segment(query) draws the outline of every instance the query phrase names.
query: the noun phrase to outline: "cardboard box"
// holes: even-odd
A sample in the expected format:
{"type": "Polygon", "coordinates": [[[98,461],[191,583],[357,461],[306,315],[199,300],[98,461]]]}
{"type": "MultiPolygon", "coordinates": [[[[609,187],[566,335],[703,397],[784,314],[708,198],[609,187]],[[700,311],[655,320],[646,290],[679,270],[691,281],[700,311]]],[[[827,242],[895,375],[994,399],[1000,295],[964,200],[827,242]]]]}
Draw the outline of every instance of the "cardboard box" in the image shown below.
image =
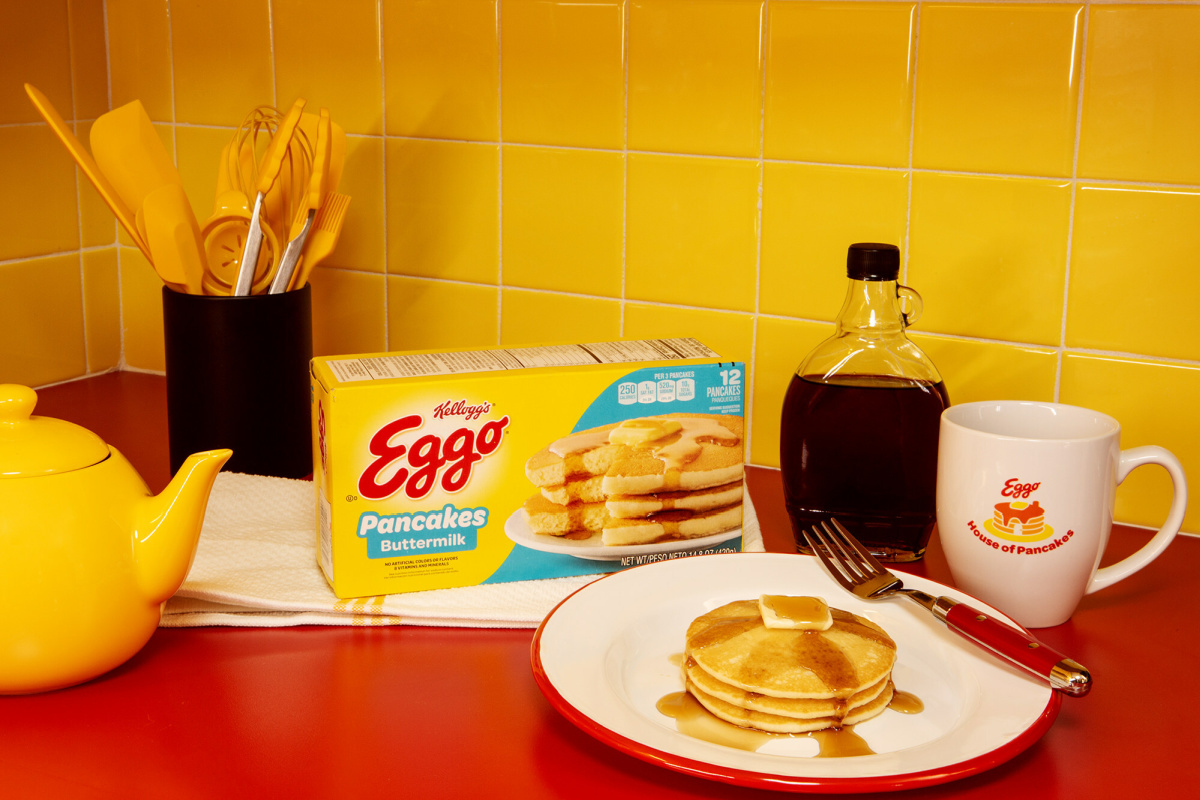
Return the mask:
{"type": "MultiPolygon", "coordinates": [[[[634,564],[703,552],[740,552],[740,527],[708,533],[696,520],[715,526],[713,511],[636,512],[633,522],[609,520],[605,525],[626,525],[639,537],[649,530],[700,537],[605,546],[599,533],[578,539],[533,532],[543,518],[574,519],[583,507],[560,498],[545,516],[529,516],[525,503],[546,505],[525,469],[531,457],[577,432],[605,426],[621,427],[621,443],[605,451],[631,457],[657,453],[667,482],[655,493],[638,492],[637,501],[671,506],[696,492],[678,476],[693,467],[668,460],[666,441],[707,447],[731,461],[736,446],[737,484],[724,483],[726,499],[735,490],[740,505],[744,454],[744,364],[726,361],[693,338],[540,347],[323,357],[312,360],[314,471],[318,508],[318,561],[337,597],[344,598],[615,571],[634,564]]],[[[591,515],[609,518],[608,507],[591,500],[591,515]]],[[[588,434],[589,447],[605,444],[610,433],[588,434]]],[[[734,512],[723,506],[724,521],[734,512]]]]}

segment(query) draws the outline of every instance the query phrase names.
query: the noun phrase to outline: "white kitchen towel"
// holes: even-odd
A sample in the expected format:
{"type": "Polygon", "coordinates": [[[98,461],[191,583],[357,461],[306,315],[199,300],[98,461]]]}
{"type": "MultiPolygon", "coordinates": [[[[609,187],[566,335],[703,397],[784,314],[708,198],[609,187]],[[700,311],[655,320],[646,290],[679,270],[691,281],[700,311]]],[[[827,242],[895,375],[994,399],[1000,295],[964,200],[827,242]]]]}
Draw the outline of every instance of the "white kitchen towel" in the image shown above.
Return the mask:
{"type": "MultiPolygon", "coordinates": [[[[595,575],[493,584],[344,600],[335,597],[316,562],[315,488],[311,482],[245,474],[221,472],[212,490],[194,563],[180,590],[166,603],[161,623],[164,628],[214,625],[275,627],[298,625],[412,625],[472,627],[536,627],[561,599],[602,575],[595,575]]],[[[742,536],[744,551],[759,552],[764,549],[756,515],[747,493],[742,536]]]]}

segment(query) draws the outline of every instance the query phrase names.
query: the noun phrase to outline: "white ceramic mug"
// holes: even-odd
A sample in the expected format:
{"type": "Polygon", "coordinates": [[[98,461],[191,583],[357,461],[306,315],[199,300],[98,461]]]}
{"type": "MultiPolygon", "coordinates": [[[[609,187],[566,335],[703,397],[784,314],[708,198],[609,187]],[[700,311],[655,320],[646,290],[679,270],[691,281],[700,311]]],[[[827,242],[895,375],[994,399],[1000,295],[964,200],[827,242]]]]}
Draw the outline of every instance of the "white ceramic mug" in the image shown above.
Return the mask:
{"type": "Polygon", "coordinates": [[[1120,424],[1108,415],[1075,406],[1025,401],[985,401],[949,407],[941,417],[936,498],[939,537],[957,587],[1000,609],[1028,628],[1053,626],[1068,620],[1083,596],[1106,587],[1138,571],[1164,551],[1182,525],[1187,499],[1185,473],[1178,459],[1162,447],[1149,446],[1120,450],[1120,424]],[[1155,463],[1168,469],[1173,485],[1173,501],[1165,524],[1140,550],[1118,563],[1099,569],[1112,526],[1116,487],[1135,467],[1155,463]]]}

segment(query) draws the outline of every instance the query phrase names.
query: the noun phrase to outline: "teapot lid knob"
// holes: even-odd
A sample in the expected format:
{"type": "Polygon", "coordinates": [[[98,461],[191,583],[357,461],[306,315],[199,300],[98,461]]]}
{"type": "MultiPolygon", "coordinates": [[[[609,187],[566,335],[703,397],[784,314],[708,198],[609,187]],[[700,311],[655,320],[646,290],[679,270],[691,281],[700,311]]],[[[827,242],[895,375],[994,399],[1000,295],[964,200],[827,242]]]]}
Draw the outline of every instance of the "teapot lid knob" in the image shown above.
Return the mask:
{"type": "Polygon", "coordinates": [[[36,392],[29,387],[17,384],[0,384],[0,479],[27,477],[70,471],[93,465],[108,457],[109,449],[100,437],[85,428],[67,421],[32,415],[37,399],[36,392]]]}

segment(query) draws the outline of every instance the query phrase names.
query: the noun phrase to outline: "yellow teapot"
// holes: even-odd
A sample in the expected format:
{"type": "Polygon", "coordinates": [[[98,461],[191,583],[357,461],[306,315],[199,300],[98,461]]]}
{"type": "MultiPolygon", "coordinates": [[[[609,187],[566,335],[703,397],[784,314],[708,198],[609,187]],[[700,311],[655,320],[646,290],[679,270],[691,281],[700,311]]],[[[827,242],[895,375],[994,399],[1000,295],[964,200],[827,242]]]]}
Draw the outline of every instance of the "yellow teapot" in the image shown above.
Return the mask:
{"type": "Polygon", "coordinates": [[[86,681],[127,661],[147,642],[159,623],[163,603],[179,588],[192,564],[209,495],[217,474],[232,452],[226,448],[190,455],[161,495],[153,496],[130,462],[91,431],[66,421],[32,415],[38,397],[31,388],[14,384],[0,384],[0,694],[30,693],[64,687],[86,681]]]}

